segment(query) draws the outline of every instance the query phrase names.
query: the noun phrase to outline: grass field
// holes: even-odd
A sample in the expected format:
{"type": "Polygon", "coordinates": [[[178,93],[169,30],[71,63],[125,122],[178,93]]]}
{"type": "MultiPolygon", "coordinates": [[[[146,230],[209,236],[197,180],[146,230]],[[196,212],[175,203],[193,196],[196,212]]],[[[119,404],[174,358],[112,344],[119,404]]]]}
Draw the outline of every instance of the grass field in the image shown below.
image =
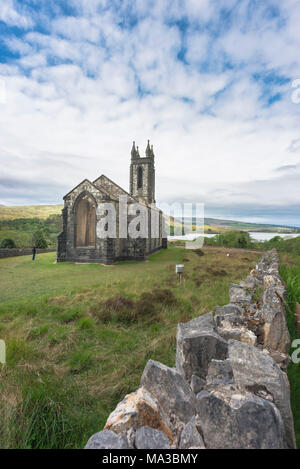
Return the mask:
{"type": "Polygon", "coordinates": [[[138,387],[141,374],[148,359],[152,358],[174,367],[176,327],[178,322],[187,320],[209,311],[216,305],[228,303],[228,287],[230,282],[241,280],[255,264],[260,255],[241,251],[233,252],[228,258],[225,252],[208,249],[202,257],[195,252],[172,246],[151,256],[146,263],[123,262],[113,266],[66,264],[54,264],[55,253],[39,255],[34,264],[28,256],[0,260],[0,272],[1,276],[0,337],[7,343],[7,365],[2,367],[0,382],[0,448],[81,448],[91,434],[102,429],[108,415],[125,394],[133,391],[138,387]],[[185,281],[179,286],[174,270],[177,262],[185,263],[185,281]]]}
{"type": "MultiPolygon", "coordinates": [[[[290,332],[291,340],[300,339],[300,335],[295,326],[294,320],[294,316],[296,308],[296,303],[300,303],[300,259],[293,256],[292,260],[286,255],[282,255],[282,261],[284,262],[281,267],[281,275],[286,284],[287,290],[287,298],[288,308],[287,313],[289,330],[290,332]]],[[[291,363],[288,369],[288,375],[291,387],[291,402],[294,419],[294,424],[297,444],[297,448],[300,448],[300,368],[300,363],[291,363]]],[[[291,347],[290,355],[296,350],[291,347]]]]}

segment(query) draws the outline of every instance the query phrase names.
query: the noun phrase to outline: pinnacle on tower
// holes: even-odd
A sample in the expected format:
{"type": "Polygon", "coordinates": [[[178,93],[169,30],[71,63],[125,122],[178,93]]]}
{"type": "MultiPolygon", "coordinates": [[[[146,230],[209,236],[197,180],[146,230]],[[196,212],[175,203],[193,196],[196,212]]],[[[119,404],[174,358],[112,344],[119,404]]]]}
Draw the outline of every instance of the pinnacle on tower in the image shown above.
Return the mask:
{"type": "Polygon", "coordinates": [[[137,145],[136,152],[136,156],[139,157],[140,157],[139,151],[139,147],[137,145]]]}
{"type": "Polygon", "coordinates": [[[135,141],[133,141],[133,144],[131,152],[131,157],[133,158],[137,157],[137,151],[135,145],[135,141]]]}
{"type": "Polygon", "coordinates": [[[150,141],[148,140],[146,151],[146,157],[150,157],[152,156],[151,151],[150,145],[150,141]]]}

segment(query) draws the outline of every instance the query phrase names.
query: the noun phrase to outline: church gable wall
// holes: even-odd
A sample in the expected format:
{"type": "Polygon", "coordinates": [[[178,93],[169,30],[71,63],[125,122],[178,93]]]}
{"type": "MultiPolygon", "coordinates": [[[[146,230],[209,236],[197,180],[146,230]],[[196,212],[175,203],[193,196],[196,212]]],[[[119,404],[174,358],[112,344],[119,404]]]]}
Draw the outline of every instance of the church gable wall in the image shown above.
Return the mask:
{"type": "Polygon", "coordinates": [[[58,253],[57,260],[59,261],[96,262],[106,262],[111,255],[111,248],[105,240],[98,238],[96,234],[96,225],[100,218],[97,212],[97,208],[100,203],[109,201],[109,197],[103,192],[102,192],[89,181],[85,180],[68,194],[65,198],[64,217],[63,232],[59,235],[58,242],[58,253]],[[95,220],[93,220],[95,232],[95,236],[91,236],[92,245],[88,246],[81,246],[82,243],[76,243],[76,239],[78,235],[77,224],[78,209],[80,201],[87,199],[94,204],[95,212],[95,220]]]}
{"type": "Polygon", "coordinates": [[[101,190],[102,187],[108,195],[109,194],[113,199],[114,199],[118,201],[119,200],[119,196],[127,196],[127,197],[129,201],[133,201],[134,200],[130,195],[129,193],[128,193],[104,175],[102,175],[96,180],[95,180],[93,184],[97,186],[101,190]]]}

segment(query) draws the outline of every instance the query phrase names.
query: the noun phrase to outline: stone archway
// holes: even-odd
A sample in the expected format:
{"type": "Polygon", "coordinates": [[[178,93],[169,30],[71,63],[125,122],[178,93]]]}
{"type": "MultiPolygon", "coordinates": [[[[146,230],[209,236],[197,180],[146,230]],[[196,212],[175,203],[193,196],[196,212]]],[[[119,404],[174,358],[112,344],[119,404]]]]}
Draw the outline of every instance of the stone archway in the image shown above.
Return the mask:
{"type": "Polygon", "coordinates": [[[95,206],[94,202],[90,196],[86,195],[79,200],[76,207],[76,247],[94,247],[95,245],[96,216],[95,206]]]}

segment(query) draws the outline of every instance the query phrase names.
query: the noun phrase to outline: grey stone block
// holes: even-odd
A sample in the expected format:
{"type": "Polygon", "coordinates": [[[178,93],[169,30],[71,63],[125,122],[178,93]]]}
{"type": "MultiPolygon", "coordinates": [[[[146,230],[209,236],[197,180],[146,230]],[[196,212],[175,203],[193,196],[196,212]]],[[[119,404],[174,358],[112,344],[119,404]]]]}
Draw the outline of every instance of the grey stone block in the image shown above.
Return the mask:
{"type": "Polygon", "coordinates": [[[209,362],[213,359],[218,359],[222,360],[226,358],[228,347],[227,343],[217,332],[212,313],[208,313],[183,324],[179,324],[177,331],[176,369],[190,382],[193,375],[206,379],[209,362]]]}
{"type": "Polygon", "coordinates": [[[125,449],[129,448],[128,442],[124,436],[115,434],[114,432],[107,430],[103,430],[93,435],[88,441],[84,449],[125,449]]]}
{"type": "Polygon", "coordinates": [[[138,449],[170,449],[169,441],[166,435],[162,432],[158,430],[154,429],[150,427],[145,426],[140,428],[136,431],[135,440],[135,447],[138,449]]]}

